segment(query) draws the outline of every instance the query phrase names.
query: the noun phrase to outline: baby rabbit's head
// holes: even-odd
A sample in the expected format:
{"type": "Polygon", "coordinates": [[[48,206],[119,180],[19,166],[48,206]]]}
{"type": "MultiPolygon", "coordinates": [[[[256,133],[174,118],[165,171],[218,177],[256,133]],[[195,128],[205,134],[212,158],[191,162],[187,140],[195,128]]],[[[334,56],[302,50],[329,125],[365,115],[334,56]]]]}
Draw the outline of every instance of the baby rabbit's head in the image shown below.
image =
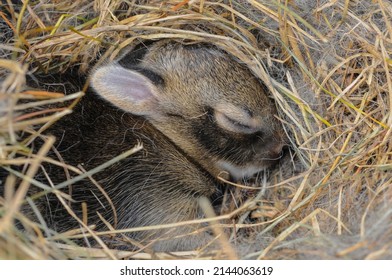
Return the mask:
{"type": "Polygon", "coordinates": [[[129,53],[117,62],[100,67],[92,75],[91,84],[97,93],[116,106],[135,115],[143,116],[154,126],[195,161],[215,177],[225,170],[235,179],[251,176],[274,163],[280,156],[283,144],[283,132],[278,120],[274,117],[276,113],[274,105],[264,88],[248,69],[225,53],[215,48],[202,45],[185,46],[177,43],[160,42],[129,53]]]}

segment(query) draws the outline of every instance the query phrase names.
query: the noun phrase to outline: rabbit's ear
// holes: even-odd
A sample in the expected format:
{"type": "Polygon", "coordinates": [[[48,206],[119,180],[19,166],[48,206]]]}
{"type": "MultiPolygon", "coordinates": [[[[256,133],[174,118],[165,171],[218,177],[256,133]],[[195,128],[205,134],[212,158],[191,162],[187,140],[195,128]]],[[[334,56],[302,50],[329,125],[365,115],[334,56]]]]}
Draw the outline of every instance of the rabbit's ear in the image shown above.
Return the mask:
{"type": "Polygon", "coordinates": [[[150,71],[141,69],[137,70],[128,69],[116,64],[110,64],[99,68],[91,75],[91,83],[92,87],[99,95],[119,108],[136,115],[140,115],[149,116],[159,114],[159,90],[157,86],[162,80],[159,76],[150,71]]]}

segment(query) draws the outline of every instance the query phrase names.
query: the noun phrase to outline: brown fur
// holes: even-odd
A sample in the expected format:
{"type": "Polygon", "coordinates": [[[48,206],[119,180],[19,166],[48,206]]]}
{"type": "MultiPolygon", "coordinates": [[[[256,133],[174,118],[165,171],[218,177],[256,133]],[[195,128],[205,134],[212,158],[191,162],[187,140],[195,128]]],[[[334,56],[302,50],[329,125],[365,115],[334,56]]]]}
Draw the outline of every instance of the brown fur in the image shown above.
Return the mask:
{"type": "MultiPolygon", "coordinates": [[[[81,202],[88,202],[89,223],[99,224],[99,228],[105,228],[97,216],[97,211],[117,228],[153,225],[196,219],[202,217],[198,204],[198,198],[203,196],[209,198],[217,194],[215,177],[225,171],[237,178],[248,176],[271,165],[279,158],[283,143],[283,132],[274,116],[276,112],[273,104],[262,86],[249,70],[220,50],[204,46],[186,46],[176,43],[161,42],[149,45],[142,56],[135,58],[137,52],[128,54],[117,62],[100,67],[92,73],[92,86],[101,98],[89,91],[76,108],[72,115],[61,120],[52,127],[50,132],[58,138],[57,149],[67,163],[74,165],[82,164],[87,171],[141,142],[145,149],[93,176],[110,196],[117,211],[118,223],[114,225],[112,210],[103,195],[87,180],[76,183],[72,186],[73,200],[72,207],[79,215],[81,202]],[[111,89],[118,89],[119,84],[116,80],[117,71],[126,71],[141,83],[141,87],[151,91],[149,99],[132,102],[111,89]]],[[[206,232],[187,237],[154,243],[154,250],[180,250],[193,249],[206,243],[210,237],[206,232]]],[[[65,230],[75,226],[54,197],[47,214],[58,230],[65,230]]],[[[179,228],[175,230],[147,231],[130,234],[130,237],[142,242],[161,236],[172,237],[194,231],[197,226],[179,228]]],[[[47,167],[52,179],[64,180],[64,171],[54,167],[47,167]]]]}

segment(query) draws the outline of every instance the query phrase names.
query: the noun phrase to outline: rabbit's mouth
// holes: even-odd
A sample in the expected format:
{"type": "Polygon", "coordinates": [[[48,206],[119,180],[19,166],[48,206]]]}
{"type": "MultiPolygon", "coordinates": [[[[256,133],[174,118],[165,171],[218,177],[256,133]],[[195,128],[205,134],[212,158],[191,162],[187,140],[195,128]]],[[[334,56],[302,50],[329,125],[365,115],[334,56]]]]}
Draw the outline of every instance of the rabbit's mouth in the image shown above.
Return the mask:
{"type": "Polygon", "coordinates": [[[251,162],[239,165],[227,160],[219,160],[216,164],[217,169],[223,172],[227,172],[234,181],[251,178],[260,172],[266,169],[266,168],[270,168],[276,165],[283,156],[285,152],[283,144],[278,146],[274,151],[272,151],[267,155],[255,162],[251,162]]]}
{"type": "Polygon", "coordinates": [[[239,166],[222,160],[217,163],[218,168],[223,172],[227,172],[234,181],[251,178],[252,177],[266,168],[270,166],[268,165],[257,165],[239,166]]]}

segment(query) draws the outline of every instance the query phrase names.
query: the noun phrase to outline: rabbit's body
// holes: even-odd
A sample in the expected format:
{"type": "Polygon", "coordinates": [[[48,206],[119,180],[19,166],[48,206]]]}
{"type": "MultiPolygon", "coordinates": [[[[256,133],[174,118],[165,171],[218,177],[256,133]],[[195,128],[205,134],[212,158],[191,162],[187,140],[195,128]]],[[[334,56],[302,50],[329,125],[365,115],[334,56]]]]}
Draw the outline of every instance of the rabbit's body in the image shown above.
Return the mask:
{"type": "MultiPolygon", "coordinates": [[[[213,180],[210,175],[191,160],[168,139],[143,118],[128,114],[114,107],[91,93],[87,93],[71,115],[57,122],[50,131],[59,141],[57,148],[65,162],[75,166],[81,163],[85,170],[89,170],[109,160],[130,149],[141,142],[144,149],[92,176],[102,186],[114,205],[118,219],[116,224],[112,207],[101,191],[87,179],[73,184],[71,193],[73,199],[72,208],[81,218],[82,214],[81,202],[86,202],[88,207],[88,223],[98,225],[101,230],[103,225],[96,212],[100,213],[114,228],[128,228],[171,223],[178,221],[189,220],[200,217],[196,198],[202,196],[211,197],[216,191],[213,180]]],[[[44,216],[51,217],[50,224],[54,225],[56,230],[61,231],[77,228],[77,222],[70,217],[59,203],[57,198],[52,197],[50,206],[44,216]]],[[[169,250],[190,249],[201,242],[193,243],[192,238],[187,237],[180,241],[156,243],[155,250],[169,250]]],[[[46,170],[52,178],[61,181],[66,179],[63,169],[53,166],[46,170]]],[[[150,240],[163,232],[145,231],[130,235],[140,240],[150,240]]],[[[177,233],[170,232],[166,237],[173,238],[177,233]]],[[[194,229],[188,226],[188,230],[177,230],[182,233],[194,229]]],[[[206,238],[201,235],[195,240],[206,238]]],[[[68,194],[68,189],[63,191],[68,194]]]]}
{"type": "MultiPolygon", "coordinates": [[[[117,217],[116,225],[112,207],[106,198],[90,180],[84,180],[72,185],[72,209],[80,216],[82,212],[81,203],[86,201],[88,212],[88,223],[104,226],[97,213],[101,214],[105,220],[118,229],[179,222],[203,217],[197,203],[200,197],[212,198],[217,192],[215,177],[226,171],[234,178],[250,176],[276,162],[281,152],[283,133],[276,119],[274,106],[257,79],[248,70],[226,54],[214,48],[203,46],[184,46],[177,43],[153,43],[148,48],[130,53],[118,61],[98,68],[92,73],[91,84],[95,92],[87,92],[70,116],[66,116],[51,127],[49,133],[54,134],[58,140],[56,147],[66,163],[75,166],[82,164],[84,169],[89,170],[111,159],[139,143],[143,143],[143,150],[109,167],[93,176],[113,202],[117,217]]],[[[155,243],[155,250],[178,250],[193,249],[206,243],[210,239],[207,233],[198,233],[177,239],[173,237],[195,231],[198,226],[188,226],[174,229],[135,232],[127,235],[138,241],[149,241],[159,236],[170,240],[155,243]]],[[[52,199],[47,215],[57,230],[66,230],[75,226],[56,199],[52,199]]],[[[63,168],[46,167],[50,177],[60,181],[66,179],[63,168]]]]}

